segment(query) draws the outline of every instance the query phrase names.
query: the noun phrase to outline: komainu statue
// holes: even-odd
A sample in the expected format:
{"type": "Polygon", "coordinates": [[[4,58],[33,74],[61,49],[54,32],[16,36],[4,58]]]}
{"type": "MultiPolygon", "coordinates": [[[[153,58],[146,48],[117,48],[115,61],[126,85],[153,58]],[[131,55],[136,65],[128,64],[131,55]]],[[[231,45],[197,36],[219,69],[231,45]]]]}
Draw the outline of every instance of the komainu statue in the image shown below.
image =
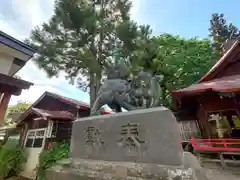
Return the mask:
{"type": "Polygon", "coordinates": [[[124,64],[118,64],[109,69],[107,73],[107,78],[104,82],[102,86],[101,86],[97,95],[96,101],[95,101],[91,110],[91,115],[94,115],[103,105],[107,105],[116,112],[121,112],[123,108],[129,111],[139,109],[154,107],[159,105],[159,101],[161,96],[161,89],[159,83],[162,78],[161,76],[154,76],[148,72],[141,71],[131,80],[128,79],[130,74],[130,69],[124,64]]]}

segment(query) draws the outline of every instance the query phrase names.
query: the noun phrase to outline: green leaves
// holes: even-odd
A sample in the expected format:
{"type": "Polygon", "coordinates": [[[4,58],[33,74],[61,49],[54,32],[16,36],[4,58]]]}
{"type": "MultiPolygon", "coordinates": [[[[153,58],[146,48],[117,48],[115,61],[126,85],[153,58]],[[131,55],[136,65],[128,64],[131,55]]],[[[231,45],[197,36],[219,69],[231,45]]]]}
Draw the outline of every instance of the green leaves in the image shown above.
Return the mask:
{"type": "Polygon", "coordinates": [[[204,40],[196,38],[187,39],[177,36],[166,34],[154,37],[150,40],[140,41],[138,43],[139,47],[133,54],[131,61],[134,66],[133,67],[152,71],[156,74],[160,74],[164,75],[164,79],[162,82],[161,86],[163,90],[162,104],[168,107],[172,106],[171,105],[171,100],[170,91],[186,87],[194,83],[202,77],[211,67],[215,62],[217,58],[212,51],[211,44],[209,40],[204,40]]]}
{"type": "Polygon", "coordinates": [[[27,158],[26,152],[18,145],[17,146],[18,141],[10,140],[6,143],[6,144],[1,147],[0,152],[0,160],[1,158],[0,165],[0,176],[5,177],[18,175],[21,171],[23,167],[23,164],[26,162],[27,158]]]}
{"type": "Polygon", "coordinates": [[[8,110],[9,115],[15,113],[22,113],[26,111],[24,110],[27,110],[29,108],[31,104],[27,102],[21,101],[19,101],[16,105],[12,106],[9,107],[8,110]]]}
{"type": "Polygon", "coordinates": [[[52,148],[48,150],[44,150],[40,155],[39,158],[39,162],[36,169],[38,177],[38,180],[45,180],[45,174],[47,169],[51,167],[55,164],[58,162],[56,161],[62,160],[68,158],[69,148],[68,144],[55,144],[52,148]]]}
{"type": "Polygon", "coordinates": [[[140,26],[130,18],[131,0],[106,0],[102,1],[98,0],[94,1],[90,0],[56,0],[55,5],[54,13],[50,21],[32,30],[31,37],[26,41],[38,50],[39,54],[36,61],[39,67],[45,70],[50,77],[55,76],[61,71],[65,71],[70,82],[77,82],[79,86],[86,90],[88,85],[90,88],[90,103],[94,101],[102,79],[109,64],[119,61],[129,61],[132,67],[132,74],[141,69],[153,71],[154,74],[164,74],[164,80],[161,85],[165,92],[162,102],[165,106],[170,106],[170,97],[169,92],[175,89],[186,87],[197,81],[215,62],[219,57],[222,43],[229,37],[239,37],[239,30],[232,24],[227,24],[223,14],[213,14],[211,19],[210,36],[213,37],[214,49],[212,48],[210,40],[199,39],[197,38],[185,39],[179,36],[175,36],[168,34],[164,34],[154,37],[150,37],[151,33],[150,26],[140,26]],[[85,79],[84,83],[81,79],[85,79]]]}

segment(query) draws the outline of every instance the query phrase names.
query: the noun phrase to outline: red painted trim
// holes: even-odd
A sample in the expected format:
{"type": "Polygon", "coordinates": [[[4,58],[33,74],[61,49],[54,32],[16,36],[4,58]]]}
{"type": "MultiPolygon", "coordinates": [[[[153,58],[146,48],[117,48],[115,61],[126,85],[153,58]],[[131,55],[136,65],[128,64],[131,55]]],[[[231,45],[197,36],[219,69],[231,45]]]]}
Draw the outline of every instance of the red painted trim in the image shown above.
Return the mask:
{"type": "Polygon", "coordinates": [[[108,112],[105,111],[101,112],[101,115],[112,114],[112,112],[108,112]]]}
{"type": "Polygon", "coordinates": [[[240,152],[240,139],[196,139],[193,137],[191,137],[190,142],[195,150],[200,151],[229,151],[240,152]],[[239,147],[229,147],[229,145],[239,145],[239,147]],[[215,146],[217,145],[218,147],[215,146]]]}

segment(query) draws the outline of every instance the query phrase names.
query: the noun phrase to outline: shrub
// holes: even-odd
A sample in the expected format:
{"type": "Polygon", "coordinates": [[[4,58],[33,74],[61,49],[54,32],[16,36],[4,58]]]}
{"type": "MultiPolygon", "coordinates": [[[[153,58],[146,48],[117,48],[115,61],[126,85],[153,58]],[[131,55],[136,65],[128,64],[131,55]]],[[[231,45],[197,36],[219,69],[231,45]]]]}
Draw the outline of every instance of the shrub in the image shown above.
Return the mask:
{"type": "Polygon", "coordinates": [[[5,178],[6,177],[14,176],[19,174],[22,170],[23,166],[27,159],[27,155],[25,151],[18,145],[18,141],[14,140],[8,140],[8,142],[0,148],[0,176],[5,178]]]}
{"type": "Polygon", "coordinates": [[[45,180],[45,174],[46,170],[54,165],[57,161],[68,158],[69,149],[69,145],[67,144],[55,144],[51,149],[43,151],[40,155],[39,158],[39,162],[36,169],[37,173],[37,179],[40,180],[45,180]]]}

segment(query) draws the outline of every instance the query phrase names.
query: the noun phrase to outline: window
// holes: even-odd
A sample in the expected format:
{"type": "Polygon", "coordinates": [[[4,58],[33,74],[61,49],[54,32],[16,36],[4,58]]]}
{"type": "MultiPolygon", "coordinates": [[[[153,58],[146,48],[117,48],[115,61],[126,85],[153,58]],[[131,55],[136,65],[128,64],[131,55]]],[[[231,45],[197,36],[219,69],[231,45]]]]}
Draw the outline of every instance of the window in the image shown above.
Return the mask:
{"type": "Polygon", "coordinates": [[[58,130],[59,123],[56,121],[53,123],[53,126],[51,136],[52,137],[56,138],[58,130]]]}
{"type": "Polygon", "coordinates": [[[58,129],[58,121],[53,121],[49,120],[48,123],[47,134],[47,138],[56,138],[56,136],[58,129]]]}
{"type": "Polygon", "coordinates": [[[45,134],[45,129],[37,129],[35,130],[29,130],[27,134],[25,146],[27,148],[40,148],[42,147],[45,134]]]}

